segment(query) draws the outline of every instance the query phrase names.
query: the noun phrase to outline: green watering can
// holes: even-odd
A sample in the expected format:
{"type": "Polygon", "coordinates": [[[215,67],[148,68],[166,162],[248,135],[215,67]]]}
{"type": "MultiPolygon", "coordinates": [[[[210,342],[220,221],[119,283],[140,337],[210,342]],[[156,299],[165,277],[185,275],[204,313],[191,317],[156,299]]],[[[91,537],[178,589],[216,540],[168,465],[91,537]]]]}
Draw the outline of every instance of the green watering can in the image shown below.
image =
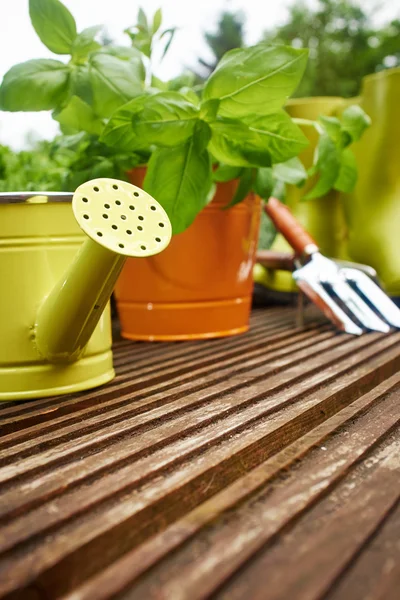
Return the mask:
{"type": "Polygon", "coordinates": [[[353,148],[357,162],[359,174],[356,188],[352,194],[342,195],[342,199],[348,232],[347,237],[347,254],[351,260],[369,264],[376,270],[388,294],[400,297],[400,121],[399,117],[400,97],[400,67],[382,71],[364,78],[361,94],[358,99],[352,99],[352,103],[358,102],[363,109],[371,118],[371,126],[353,148]]]}
{"type": "Polygon", "coordinates": [[[21,400],[74,392],[103,384],[114,377],[111,347],[111,331],[109,299],[116,281],[127,257],[145,257],[157,254],[168,246],[172,234],[170,222],[163,208],[143,190],[125,182],[109,179],[96,179],[80,186],[74,194],[38,192],[0,194],[0,279],[3,285],[0,300],[0,400],[21,400]]]}

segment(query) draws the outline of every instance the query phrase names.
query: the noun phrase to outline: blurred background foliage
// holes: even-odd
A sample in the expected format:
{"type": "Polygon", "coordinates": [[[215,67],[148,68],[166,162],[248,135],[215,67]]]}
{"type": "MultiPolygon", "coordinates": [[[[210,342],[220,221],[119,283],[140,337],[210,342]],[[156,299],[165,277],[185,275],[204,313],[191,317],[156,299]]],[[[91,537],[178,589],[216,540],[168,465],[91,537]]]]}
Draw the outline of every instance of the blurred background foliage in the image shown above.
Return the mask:
{"type": "MultiPolygon", "coordinates": [[[[309,48],[309,61],[305,75],[294,97],[314,96],[333,96],[352,97],[358,95],[363,77],[383,69],[400,65],[400,19],[394,20],[380,27],[374,23],[374,11],[367,11],[364,7],[350,0],[319,0],[314,7],[303,1],[295,1],[289,9],[287,21],[278,27],[264,32],[263,40],[273,44],[283,44],[309,48]]],[[[210,74],[225,51],[244,46],[245,19],[242,13],[224,12],[219,19],[216,30],[205,34],[205,40],[214,58],[212,62],[199,58],[200,69],[196,74],[202,80],[210,74]]]]}

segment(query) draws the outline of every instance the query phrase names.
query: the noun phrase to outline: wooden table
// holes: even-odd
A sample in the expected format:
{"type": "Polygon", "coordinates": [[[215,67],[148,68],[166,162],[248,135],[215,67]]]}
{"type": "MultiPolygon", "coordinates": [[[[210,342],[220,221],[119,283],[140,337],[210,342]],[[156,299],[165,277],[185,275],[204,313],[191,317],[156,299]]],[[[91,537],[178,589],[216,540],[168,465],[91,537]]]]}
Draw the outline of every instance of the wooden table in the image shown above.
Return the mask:
{"type": "Polygon", "coordinates": [[[10,404],[0,407],[1,430],[0,447],[0,597],[27,600],[48,599],[99,600],[104,598],[194,600],[198,598],[284,600],[388,600],[400,597],[400,334],[370,334],[357,338],[335,333],[330,325],[309,315],[304,328],[296,330],[292,308],[254,310],[251,331],[239,337],[201,342],[150,344],[115,341],[116,380],[103,388],[65,397],[10,404]]]}

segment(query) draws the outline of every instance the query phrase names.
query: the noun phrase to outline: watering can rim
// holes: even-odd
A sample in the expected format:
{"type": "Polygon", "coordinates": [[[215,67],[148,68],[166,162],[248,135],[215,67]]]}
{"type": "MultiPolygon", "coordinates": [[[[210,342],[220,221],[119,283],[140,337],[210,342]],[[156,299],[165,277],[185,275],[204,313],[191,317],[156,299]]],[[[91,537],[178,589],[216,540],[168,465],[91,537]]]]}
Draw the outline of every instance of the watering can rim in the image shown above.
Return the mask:
{"type": "Polygon", "coordinates": [[[60,203],[71,202],[73,197],[73,193],[67,192],[32,191],[28,192],[21,192],[18,191],[14,192],[0,192],[0,204],[14,204],[27,203],[34,197],[46,198],[46,203],[60,203]]]}

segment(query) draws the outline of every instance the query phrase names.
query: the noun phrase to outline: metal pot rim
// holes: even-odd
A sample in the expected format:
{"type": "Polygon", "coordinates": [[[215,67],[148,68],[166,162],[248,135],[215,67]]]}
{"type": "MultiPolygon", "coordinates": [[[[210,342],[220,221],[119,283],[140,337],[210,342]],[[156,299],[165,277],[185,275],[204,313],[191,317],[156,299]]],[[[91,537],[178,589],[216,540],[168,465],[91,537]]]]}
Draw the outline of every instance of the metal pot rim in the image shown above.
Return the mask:
{"type": "Polygon", "coordinates": [[[72,202],[73,194],[69,192],[29,191],[31,192],[24,192],[4,192],[0,193],[0,204],[18,204],[25,203],[29,204],[42,203],[59,203],[72,202]]]}

